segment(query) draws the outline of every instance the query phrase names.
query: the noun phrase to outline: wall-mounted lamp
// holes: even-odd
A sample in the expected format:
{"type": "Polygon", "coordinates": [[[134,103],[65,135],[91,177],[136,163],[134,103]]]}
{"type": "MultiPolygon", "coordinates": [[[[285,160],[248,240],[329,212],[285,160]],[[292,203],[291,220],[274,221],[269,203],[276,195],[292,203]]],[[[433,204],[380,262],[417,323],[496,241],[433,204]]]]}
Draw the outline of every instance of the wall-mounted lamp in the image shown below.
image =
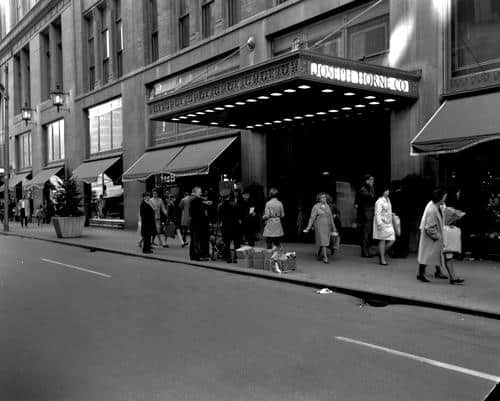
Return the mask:
{"type": "Polygon", "coordinates": [[[32,114],[34,110],[29,107],[28,106],[26,102],[25,104],[21,109],[21,118],[25,123],[25,125],[29,125],[28,124],[32,119],[32,114]]]}
{"type": "Polygon", "coordinates": [[[70,110],[61,107],[65,104],[66,98],[69,94],[65,92],[64,92],[60,89],[59,85],[57,85],[55,90],[51,91],[50,94],[53,106],[57,107],[57,113],[61,110],[69,111],[70,110]]]}

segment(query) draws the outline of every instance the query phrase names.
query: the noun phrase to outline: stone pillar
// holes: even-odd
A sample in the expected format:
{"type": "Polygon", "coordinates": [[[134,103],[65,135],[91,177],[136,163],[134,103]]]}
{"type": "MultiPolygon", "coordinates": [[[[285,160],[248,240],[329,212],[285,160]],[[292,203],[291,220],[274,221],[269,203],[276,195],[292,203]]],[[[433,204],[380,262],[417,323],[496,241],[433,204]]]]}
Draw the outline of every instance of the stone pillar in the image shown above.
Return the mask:
{"type": "Polygon", "coordinates": [[[177,28],[176,19],[176,11],[175,2],[171,1],[158,1],[158,25],[159,47],[159,57],[161,57],[175,53],[177,48],[177,37],[176,26],[177,28]]]}
{"type": "Polygon", "coordinates": [[[213,5],[214,9],[213,11],[214,19],[214,34],[216,34],[220,33],[225,30],[225,11],[224,6],[222,1],[215,1],[213,5]]]}
{"type": "Polygon", "coordinates": [[[108,30],[109,38],[109,43],[108,78],[108,82],[114,80],[115,70],[115,61],[117,45],[116,39],[117,37],[115,19],[116,14],[114,2],[108,2],[106,6],[107,6],[106,13],[105,17],[108,30]]]}
{"type": "Polygon", "coordinates": [[[95,87],[101,86],[102,80],[101,81],[102,73],[101,48],[100,44],[101,38],[101,14],[97,8],[94,8],[93,13],[93,17],[94,21],[93,26],[94,48],[95,70],[95,87]]]}
{"type": "Polygon", "coordinates": [[[23,48],[20,52],[20,61],[21,83],[20,81],[21,108],[25,105],[31,106],[30,90],[29,61],[30,60],[29,53],[29,49],[23,48]]]}
{"type": "Polygon", "coordinates": [[[254,183],[261,184],[267,191],[267,142],[265,134],[251,131],[241,131],[241,155],[242,177],[242,182],[244,186],[254,183]]]}

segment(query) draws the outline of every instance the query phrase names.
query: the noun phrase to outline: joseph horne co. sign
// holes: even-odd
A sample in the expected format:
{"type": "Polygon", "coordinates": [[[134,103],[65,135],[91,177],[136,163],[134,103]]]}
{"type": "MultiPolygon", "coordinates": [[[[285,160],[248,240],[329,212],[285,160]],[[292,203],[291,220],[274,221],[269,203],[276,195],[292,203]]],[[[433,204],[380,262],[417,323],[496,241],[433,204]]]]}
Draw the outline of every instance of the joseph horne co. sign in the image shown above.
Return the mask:
{"type": "Polygon", "coordinates": [[[288,57],[274,59],[262,64],[251,67],[242,71],[235,72],[207,83],[203,83],[195,87],[190,87],[172,92],[150,100],[149,107],[151,118],[160,118],[177,113],[218,102],[237,96],[246,96],[256,90],[267,88],[280,83],[289,82],[295,79],[299,81],[318,80],[326,83],[369,90],[411,98],[416,98],[418,91],[417,82],[419,78],[417,74],[354,61],[329,57],[323,57],[319,58],[314,55],[297,52],[288,57]]]}
{"type": "Polygon", "coordinates": [[[309,73],[314,77],[326,79],[343,83],[348,83],[363,86],[368,88],[383,89],[397,92],[408,93],[410,92],[410,84],[409,80],[394,77],[375,73],[359,71],[358,70],[311,62],[310,64],[309,73]]]}

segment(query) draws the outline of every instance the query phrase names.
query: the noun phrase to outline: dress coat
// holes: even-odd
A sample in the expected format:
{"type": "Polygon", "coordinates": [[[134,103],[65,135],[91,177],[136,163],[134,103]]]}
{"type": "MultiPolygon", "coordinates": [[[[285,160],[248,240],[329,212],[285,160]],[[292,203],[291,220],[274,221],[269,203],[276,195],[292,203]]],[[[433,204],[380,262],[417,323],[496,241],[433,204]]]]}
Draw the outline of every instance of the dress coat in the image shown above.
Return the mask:
{"type": "Polygon", "coordinates": [[[141,225],[140,230],[143,237],[153,236],[157,234],[155,220],[155,211],[150,203],[143,200],[140,205],[140,217],[141,225]]]}
{"type": "Polygon", "coordinates": [[[431,201],[427,204],[422,217],[420,225],[420,238],[418,250],[418,263],[424,265],[441,266],[442,262],[442,254],[444,246],[443,237],[443,218],[438,205],[431,201]]]}
{"type": "Polygon", "coordinates": [[[263,232],[263,236],[269,238],[276,238],[284,236],[283,228],[281,223],[281,219],[285,216],[283,204],[276,198],[273,198],[266,203],[264,214],[263,217],[266,222],[265,227],[263,232]]]}
{"type": "Polygon", "coordinates": [[[182,198],[179,204],[179,207],[181,211],[180,225],[183,227],[188,227],[190,224],[190,203],[193,197],[189,196],[185,196],[187,197],[182,198]]]}
{"type": "Polygon", "coordinates": [[[382,240],[395,241],[395,232],[392,219],[393,218],[392,211],[392,207],[391,203],[389,199],[382,196],[376,202],[375,207],[375,211],[373,225],[373,238],[376,240],[382,240]]]}
{"type": "Polygon", "coordinates": [[[333,216],[331,209],[329,205],[319,202],[313,206],[309,220],[308,229],[314,226],[315,234],[315,241],[317,246],[325,247],[330,245],[330,238],[332,233],[337,231],[334,223],[333,216]]]}

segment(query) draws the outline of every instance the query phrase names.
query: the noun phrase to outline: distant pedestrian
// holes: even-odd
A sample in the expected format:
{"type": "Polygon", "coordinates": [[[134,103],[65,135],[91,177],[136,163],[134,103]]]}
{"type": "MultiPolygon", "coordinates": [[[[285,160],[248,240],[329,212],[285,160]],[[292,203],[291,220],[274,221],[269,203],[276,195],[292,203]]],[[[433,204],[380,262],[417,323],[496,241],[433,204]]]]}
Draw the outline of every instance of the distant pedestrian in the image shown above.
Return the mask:
{"type": "Polygon", "coordinates": [[[385,266],[387,265],[386,254],[395,242],[395,232],[393,222],[392,206],[389,197],[390,191],[387,185],[383,190],[382,194],[376,202],[375,207],[373,226],[373,239],[378,241],[378,248],[379,264],[385,266]]]}
{"type": "Polygon", "coordinates": [[[18,203],[18,207],[21,225],[23,227],[27,227],[28,225],[28,218],[30,214],[29,208],[29,204],[28,200],[24,197],[22,197],[19,201],[18,203]]]}
{"type": "Polygon", "coordinates": [[[181,212],[180,227],[184,243],[188,242],[187,241],[187,234],[189,229],[190,221],[190,215],[189,211],[190,207],[190,203],[192,199],[191,195],[187,192],[185,192],[183,197],[179,203],[179,208],[181,212]]]}
{"type": "Polygon", "coordinates": [[[105,205],[105,201],[103,196],[101,193],[98,198],[96,202],[98,217],[100,219],[106,218],[105,217],[104,210],[105,205]]]}
{"type": "Polygon", "coordinates": [[[417,278],[419,281],[427,283],[429,281],[425,275],[425,270],[427,265],[434,265],[436,269],[434,276],[440,279],[447,279],[448,277],[443,274],[441,270],[444,244],[443,239],[443,230],[444,224],[441,209],[441,205],[446,201],[446,192],[441,189],[435,189],[432,194],[432,198],[425,208],[420,224],[420,239],[418,249],[418,258],[419,268],[417,278]]]}
{"type": "Polygon", "coordinates": [[[370,252],[370,248],[372,241],[373,222],[376,197],[374,186],[374,177],[370,174],[366,174],[364,178],[364,182],[358,192],[356,200],[359,229],[360,229],[360,235],[361,257],[369,257],[373,256],[370,252]]]}
{"type": "Polygon", "coordinates": [[[152,253],[151,247],[151,243],[152,237],[156,235],[155,213],[152,206],[150,202],[150,195],[148,191],[143,194],[143,199],[140,205],[140,210],[141,232],[142,237],[143,241],[143,253],[152,253]]]}
{"type": "Polygon", "coordinates": [[[175,196],[169,195],[166,200],[166,204],[167,216],[165,230],[165,240],[167,244],[169,238],[178,238],[183,249],[188,244],[184,242],[180,227],[180,214],[176,206],[175,201],[175,196]]]}
{"type": "Polygon", "coordinates": [[[242,230],[243,236],[248,245],[254,247],[256,239],[256,235],[259,230],[259,223],[256,209],[256,205],[250,195],[249,191],[244,191],[242,194],[241,208],[242,222],[242,230]]]}
{"type": "Polygon", "coordinates": [[[42,205],[39,205],[34,214],[37,224],[37,226],[39,226],[43,223],[44,219],[44,213],[42,205]]]}
{"type": "Polygon", "coordinates": [[[205,225],[208,224],[205,207],[203,203],[201,188],[197,186],[193,188],[191,196],[189,211],[190,221],[190,225],[189,227],[191,236],[190,243],[190,259],[196,261],[207,260],[204,250],[205,248],[204,240],[205,225]]]}
{"type": "MultiPolygon", "coordinates": [[[[160,198],[158,190],[152,190],[152,197],[150,200],[151,205],[155,213],[155,221],[156,231],[158,239],[158,246],[168,247],[165,236],[163,233],[164,231],[162,225],[162,221],[166,221],[167,211],[164,202],[162,198],[160,198]],[[163,235],[163,240],[161,239],[163,235]]],[[[153,237],[152,242],[154,243],[155,236],[153,237]]]]}
{"type": "Polygon", "coordinates": [[[314,227],[315,233],[316,246],[319,248],[317,254],[319,259],[322,259],[324,263],[328,263],[328,252],[327,250],[330,245],[331,237],[338,234],[337,230],[334,223],[333,214],[331,209],[327,202],[327,197],[326,193],[319,193],[316,198],[317,202],[313,207],[311,213],[308,225],[304,231],[305,233],[309,232],[312,227],[314,227]]]}
{"type": "Polygon", "coordinates": [[[281,245],[280,240],[284,235],[282,224],[282,220],[285,216],[283,204],[278,199],[278,190],[275,188],[271,188],[269,192],[269,201],[266,203],[263,218],[265,221],[265,225],[263,235],[266,239],[267,249],[271,249],[273,246],[279,248],[281,245]]]}
{"type": "Polygon", "coordinates": [[[234,199],[231,199],[231,195],[229,191],[223,193],[223,198],[218,208],[217,214],[219,223],[220,223],[224,245],[224,255],[227,263],[236,262],[236,251],[233,259],[230,244],[234,243],[235,252],[240,246],[240,232],[239,228],[241,216],[237,205],[234,199]]]}

